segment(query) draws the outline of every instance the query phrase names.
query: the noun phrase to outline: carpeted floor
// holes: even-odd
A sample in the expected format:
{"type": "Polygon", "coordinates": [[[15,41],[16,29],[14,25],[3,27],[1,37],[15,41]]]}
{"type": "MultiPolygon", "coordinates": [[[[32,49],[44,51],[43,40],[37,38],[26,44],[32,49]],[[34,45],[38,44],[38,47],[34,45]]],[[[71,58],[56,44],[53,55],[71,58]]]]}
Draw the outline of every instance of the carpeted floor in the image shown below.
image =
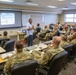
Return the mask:
{"type": "MultiPolygon", "coordinates": [[[[66,70],[62,69],[60,73],[58,74],[61,75],[76,75],[76,63],[72,61],[71,63],[70,61],[66,67],[66,70]]],[[[76,59],[75,58],[75,60],[76,60],[76,59]]]]}
{"type": "MultiPolygon", "coordinates": [[[[70,61],[66,67],[66,70],[62,69],[60,73],[58,74],[61,75],[76,75],[76,63],[72,61],[71,62],[70,61]]],[[[36,39],[34,40],[35,44],[38,44],[40,40],[38,39],[36,39]]],[[[42,40],[41,39],[41,41],[42,41],[42,40]]],[[[75,58],[75,60],[76,60],[76,59],[75,58]]]]}

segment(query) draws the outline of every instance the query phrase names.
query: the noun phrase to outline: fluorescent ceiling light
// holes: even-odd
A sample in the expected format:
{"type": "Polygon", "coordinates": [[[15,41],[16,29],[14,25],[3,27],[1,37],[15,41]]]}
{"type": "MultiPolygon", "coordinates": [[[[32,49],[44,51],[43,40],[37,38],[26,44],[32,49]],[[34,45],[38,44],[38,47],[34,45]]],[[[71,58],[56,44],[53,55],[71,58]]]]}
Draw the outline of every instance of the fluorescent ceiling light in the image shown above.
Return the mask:
{"type": "Polygon", "coordinates": [[[59,1],[66,1],[64,0],[56,0],[59,1]]]}
{"type": "Polygon", "coordinates": [[[53,8],[57,8],[57,6],[48,6],[46,7],[53,8]]]}
{"type": "Polygon", "coordinates": [[[75,5],[76,5],[76,2],[70,4],[75,5]]]}
{"type": "Polygon", "coordinates": [[[40,4],[28,3],[26,4],[28,5],[35,6],[39,5],[40,4]]]}
{"type": "Polygon", "coordinates": [[[70,9],[68,8],[60,8],[64,10],[70,9]]]}
{"type": "Polygon", "coordinates": [[[15,0],[0,0],[0,1],[5,2],[13,2],[15,0]]]}

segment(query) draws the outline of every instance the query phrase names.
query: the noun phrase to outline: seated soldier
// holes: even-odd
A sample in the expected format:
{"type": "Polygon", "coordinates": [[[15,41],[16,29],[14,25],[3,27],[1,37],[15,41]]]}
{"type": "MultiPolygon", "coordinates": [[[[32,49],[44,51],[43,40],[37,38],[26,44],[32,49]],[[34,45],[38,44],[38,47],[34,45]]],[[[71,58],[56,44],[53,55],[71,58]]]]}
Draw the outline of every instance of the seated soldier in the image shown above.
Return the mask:
{"type": "Polygon", "coordinates": [[[76,27],[74,27],[71,31],[71,35],[67,38],[68,40],[69,43],[73,37],[73,34],[76,33],[76,27]]]}
{"type": "Polygon", "coordinates": [[[66,28],[65,26],[63,31],[65,31],[65,36],[67,37],[70,33],[70,31],[67,25],[66,28]]]}
{"type": "Polygon", "coordinates": [[[41,30],[41,29],[39,22],[34,30],[36,31],[34,31],[36,34],[40,32],[41,30]]]}
{"type": "Polygon", "coordinates": [[[43,30],[37,34],[37,37],[40,38],[41,36],[45,36],[48,30],[48,27],[46,25],[43,30]]]}
{"type": "Polygon", "coordinates": [[[62,35],[61,38],[60,47],[64,48],[67,44],[68,45],[67,39],[66,36],[62,35]]]}
{"type": "Polygon", "coordinates": [[[69,43],[74,45],[75,43],[76,45],[76,33],[74,33],[69,43]]]}
{"type": "Polygon", "coordinates": [[[8,32],[6,31],[4,31],[2,36],[0,37],[2,38],[6,38],[4,39],[9,38],[10,40],[10,36],[8,36],[8,32]]]}
{"type": "Polygon", "coordinates": [[[58,30],[58,26],[59,25],[55,24],[54,29],[52,32],[46,34],[44,38],[41,39],[46,41],[51,39],[49,38],[51,38],[56,35],[56,34],[58,30]]]}
{"type": "Polygon", "coordinates": [[[5,73],[10,74],[11,72],[11,68],[12,70],[13,66],[26,60],[32,59],[31,55],[27,52],[24,52],[23,49],[23,43],[20,41],[19,40],[16,44],[16,50],[17,52],[11,57],[7,60],[5,65],[4,68],[5,73]]]}
{"type": "Polygon", "coordinates": [[[38,36],[36,36],[41,30],[40,24],[38,23],[36,27],[35,29],[34,27],[33,38],[34,39],[38,36]]]}
{"type": "Polygon", "coordinates": [[[65,50],[59,46],[61,40],[60,37],[56,36],[54,36],[52,42],[52,46],[49,50],[48,48],[46,51],[39,52],[41,51],[33,51],[32,54],[35,60],[37,60],[40,65],[44,65],[48,63],[48,61],[52,59],[52,57],[61,52],[65,50]]]}

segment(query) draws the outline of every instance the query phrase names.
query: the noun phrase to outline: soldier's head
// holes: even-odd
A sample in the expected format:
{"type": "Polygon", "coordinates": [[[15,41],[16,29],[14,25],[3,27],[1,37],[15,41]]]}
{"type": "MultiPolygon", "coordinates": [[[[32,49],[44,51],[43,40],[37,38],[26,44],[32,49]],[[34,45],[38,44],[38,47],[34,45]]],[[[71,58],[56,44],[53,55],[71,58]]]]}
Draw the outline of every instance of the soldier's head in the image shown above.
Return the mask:
{"type": "Polygon", "coordinates": [[[7,36],[8,34],[7,30],[6,32],[5,30],[3,33],[4,36],[7,36]]]}
{"type": "Polygon", "coordinates": [[[31,25],[32,23],[32,19],[30,17],[29,22],[31,25]]]}
{"type": "Polygon", "coordinates": [[[67,37],[64,35],[62,35],[61,38],[62,41],[67,41],[67,37]]]}
{"type": "Polygon", "coordinates": [[[21,41],[17,41],[19,42],[16,42],[16,46],[17,52],[22,52],[23,48],[23,43],[21,41]]]}
{"type": "Polygon", "coordinates": [[[76,39],[76,31],[73,35],[73,39],[76,39]]]}
{"type": "Polygon", "coordinates": [[[61,37],[55,36],[54,36],[52,41],[52,45],[55,47],[58,47],[61,41],[61,37]]]}
{"type": "Polygon", "coordinates": [[[71,30],[71,34],[75,33],[76,31],[76,27],[75,27],[71,30]]]}
{"type": "Polygon", "coordinates": [[[47,26],[47,24],[45,27],[46,30],[47,26]]]}

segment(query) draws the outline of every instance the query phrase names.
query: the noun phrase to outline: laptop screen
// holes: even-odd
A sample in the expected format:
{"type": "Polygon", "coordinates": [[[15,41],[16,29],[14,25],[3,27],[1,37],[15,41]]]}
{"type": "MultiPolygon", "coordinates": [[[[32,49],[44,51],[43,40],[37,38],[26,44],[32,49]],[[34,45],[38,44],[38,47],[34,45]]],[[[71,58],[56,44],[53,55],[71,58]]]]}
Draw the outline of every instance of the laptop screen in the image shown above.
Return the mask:
{"type": "Polygon", "coordinates": [[[22,32],[25,33],[26,33],[26,29],[23,29],[22,32]]]}

